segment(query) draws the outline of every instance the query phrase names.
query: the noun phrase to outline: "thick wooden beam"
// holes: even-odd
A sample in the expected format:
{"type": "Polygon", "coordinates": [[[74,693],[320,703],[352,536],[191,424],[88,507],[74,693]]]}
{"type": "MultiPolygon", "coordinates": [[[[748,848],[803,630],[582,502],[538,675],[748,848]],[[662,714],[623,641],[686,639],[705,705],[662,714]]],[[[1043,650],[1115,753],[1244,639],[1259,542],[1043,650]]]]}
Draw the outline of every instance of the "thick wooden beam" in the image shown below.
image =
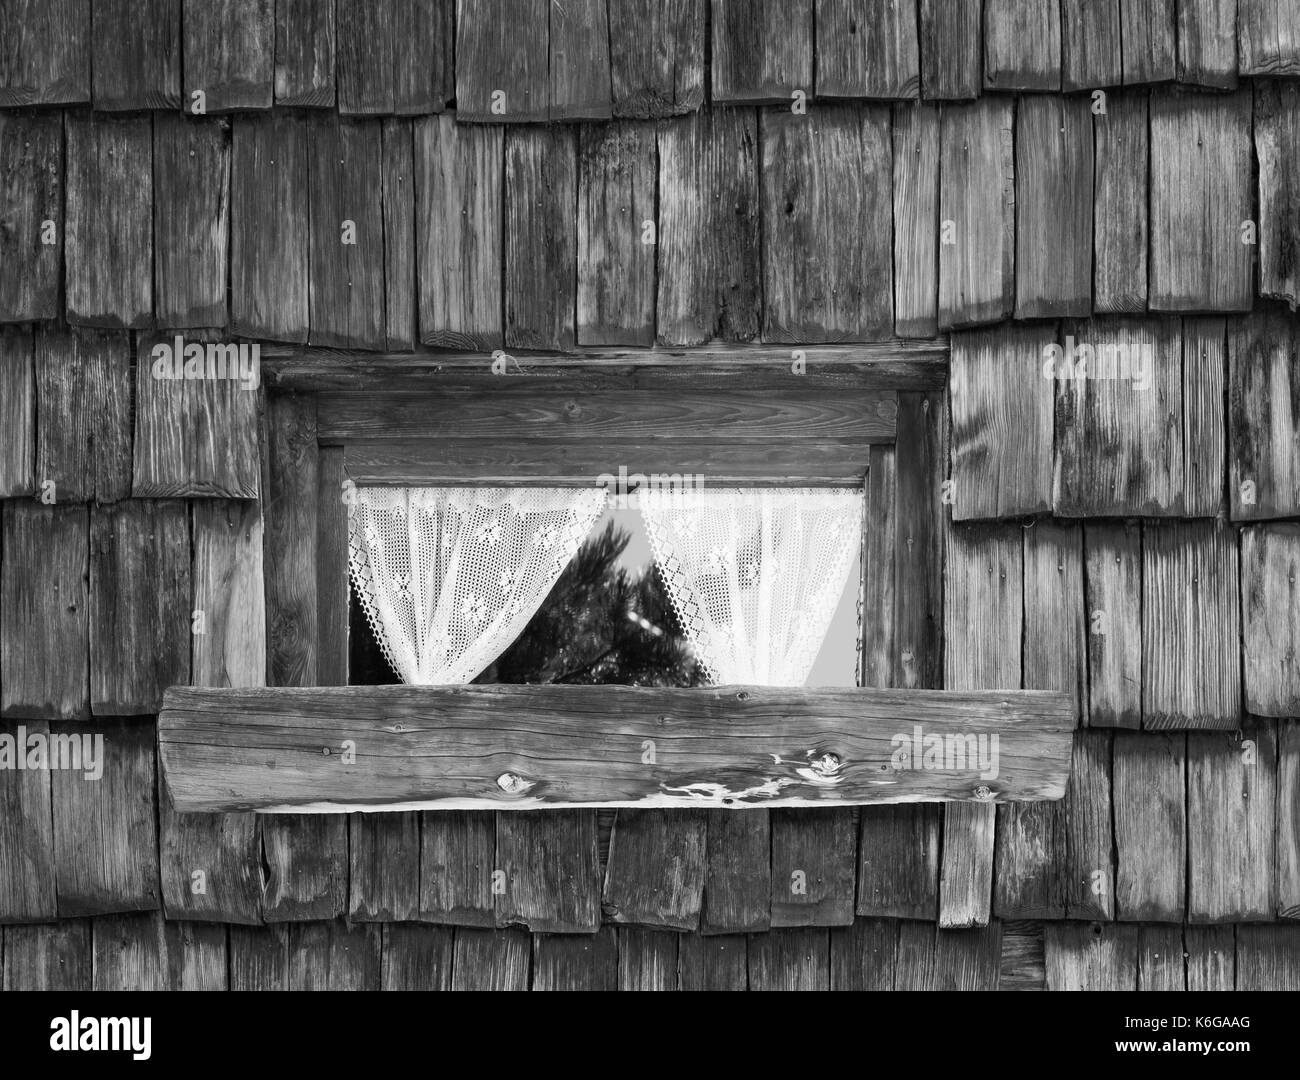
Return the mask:
{"type": "Polygon", "coordinates": [[[1064,795],[1076,715],[1068,694],[1004,690],[966,692],[733,687],[683,689],[557,686],[389,687],[230,689],[172,687],[159,720],[160,757],[175,807],[180,811],[459,808],[531,808],[599,805],[649,807],[814,806],[949,800],[980,802],[1059,799],[1064,795]],[[658,766],[642,765],[647,741],[655,744],[658,766]],[[982,763],[955,755],[979,747],[982,763]]]}

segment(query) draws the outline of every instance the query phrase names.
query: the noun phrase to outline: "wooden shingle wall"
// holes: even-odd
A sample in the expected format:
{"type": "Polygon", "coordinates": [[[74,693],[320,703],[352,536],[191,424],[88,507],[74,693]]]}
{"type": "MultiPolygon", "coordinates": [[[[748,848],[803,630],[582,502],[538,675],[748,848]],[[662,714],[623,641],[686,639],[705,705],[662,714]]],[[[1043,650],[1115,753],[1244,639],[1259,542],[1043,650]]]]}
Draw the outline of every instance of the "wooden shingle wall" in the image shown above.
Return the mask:
{"type": "Polygon", "coordinates": [[[650,988],[1298,987],[1300,982],[1300,616],[1300,400],[1296,356],[1300,7],[1294,0],[983,0],[669,1],[354,0],[0,0],[0,735],[105,736],[104,778],[0,769],[0,986],[27,987],[650,988]],[[322,507],[341,525],[342,452],[317,445],[315,403],[237,382],[156,378],[157,346],[238,341],[388,353],[768,343],[781,347],[929,337],[953,332],[949,388],[899,392],[897,444],[871,449],[861,677],[864,685],[1058,687],[1077,693],[1082,717],[1068,796],[1057,804],[692,813],[178,815],[155,774],[152,719],[166,685],[325,685],[346,680],[342,532],[315,529],[322,507]],[[1065,378],[1074,348],[1136,347],[1126,378],[1065,378]]]}

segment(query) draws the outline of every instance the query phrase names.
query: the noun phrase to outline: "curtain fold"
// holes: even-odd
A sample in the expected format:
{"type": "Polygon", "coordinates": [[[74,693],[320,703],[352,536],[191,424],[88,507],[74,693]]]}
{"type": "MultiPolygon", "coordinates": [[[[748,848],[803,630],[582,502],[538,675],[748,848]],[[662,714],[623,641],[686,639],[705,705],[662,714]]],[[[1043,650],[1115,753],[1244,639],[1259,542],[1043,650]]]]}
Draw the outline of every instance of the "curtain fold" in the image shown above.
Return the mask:
{"type": "Polygon", "coordinates": [[[496,659],[524,629],[602,514],[607,497],[604,489],[542,488],[389,488],[356,488],[349,515],[349,559],[351,575],[369,622],[388,661],[404,682],[415,684],[466,684],[496,659]]]}
{"type": "Polygon", "coordinates": [[[864,509],[862,490],[820,489],[731,488],[696,491],[641,488],[640,507],[657,563],[679,620],[713,683],[798,686],[806,683],[846,583],[853,559],[859,555],[864,509]]]}

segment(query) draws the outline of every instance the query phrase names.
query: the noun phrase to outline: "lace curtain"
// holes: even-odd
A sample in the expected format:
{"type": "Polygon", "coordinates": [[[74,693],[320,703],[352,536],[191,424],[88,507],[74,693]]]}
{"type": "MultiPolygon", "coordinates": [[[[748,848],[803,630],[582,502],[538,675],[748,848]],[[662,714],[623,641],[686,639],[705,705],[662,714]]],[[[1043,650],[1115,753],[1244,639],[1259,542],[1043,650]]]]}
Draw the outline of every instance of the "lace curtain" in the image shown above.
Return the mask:
{"type": "Polygon", "coordinates": [[[860,545],[864,509],[862,490],[818,489],[714,489],[698,491],[641,488],[640,506],[657,563],[677,614],[701,661],[715,683],[796,686],[805,684],[821,646],[860,545]]]}
{"type": "Polygon", "coordinates": [[[350,572],[368,619],[387,659],[406,684],[452,684],[469,682],[502,653],[525,627],[601,515],[607,498],[604,489],[488,488],[359,488],[350,509],[350,572]]]}

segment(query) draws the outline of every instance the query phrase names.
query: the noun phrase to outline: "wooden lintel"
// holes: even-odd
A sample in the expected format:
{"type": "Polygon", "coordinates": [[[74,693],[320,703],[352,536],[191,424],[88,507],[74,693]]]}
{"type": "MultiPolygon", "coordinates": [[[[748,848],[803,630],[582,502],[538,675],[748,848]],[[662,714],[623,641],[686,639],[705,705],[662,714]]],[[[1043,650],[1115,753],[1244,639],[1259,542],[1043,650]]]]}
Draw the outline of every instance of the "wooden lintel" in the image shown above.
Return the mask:
{"type": "Polygon", "coordinates": [[[368,354],[353,351],[266,346],[261,351],[262,379],[269,388],[308,391],[443,390],[450,386],[525,386],[545,380],[568,380],[575,389],[617,391],[630,389],[707,390],[738,386],[777,391],[839,390],[844,392],[935,389],[945,385],[949,351],[947,337],[831,345],[717,344],[685,348],[579,349],[568,353],[486,352],[442,351],[394,354],[368,354]]]}
{"type": "Polygon", "coordinates": [[[802,806],[945,801],[1033,801],[1062,799],[1069,772],[1076,710],[1068,694],[1044,691],[945,691],[824,688],[721,687],[676,689],[612,686],[470,686],[227,689],[175,687],[169,690],[158,723],[160,765],[176,811],[315,812],[410,809],[526,809],[583,806],[678,807],[802,806]]]}

